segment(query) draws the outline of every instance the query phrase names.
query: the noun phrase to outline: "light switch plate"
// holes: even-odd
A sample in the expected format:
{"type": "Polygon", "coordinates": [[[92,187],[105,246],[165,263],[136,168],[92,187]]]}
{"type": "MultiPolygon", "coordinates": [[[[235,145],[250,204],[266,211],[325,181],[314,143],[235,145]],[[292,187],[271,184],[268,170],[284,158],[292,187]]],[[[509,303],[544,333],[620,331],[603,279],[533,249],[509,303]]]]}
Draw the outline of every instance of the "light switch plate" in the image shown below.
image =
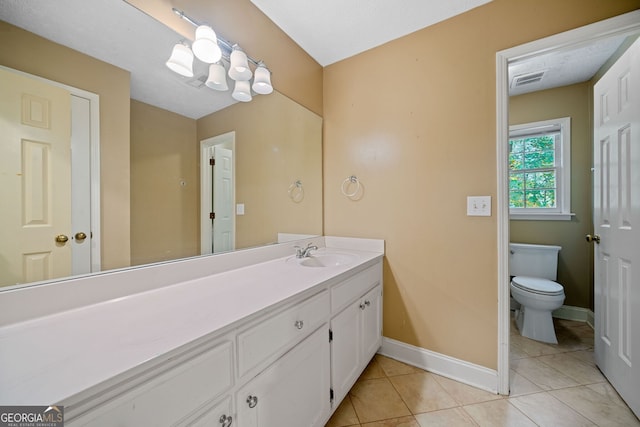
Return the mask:
{"type": "Polygon", "coordinates": [[[491,196],[467,196],[467,216],[491,216],[491,196]]]}
{"type": "Polygon", "coordinates": [[[244,215],[245,213],[245,205],[243,204],[237,204],[236,207],[236,215],[244,215]]]}

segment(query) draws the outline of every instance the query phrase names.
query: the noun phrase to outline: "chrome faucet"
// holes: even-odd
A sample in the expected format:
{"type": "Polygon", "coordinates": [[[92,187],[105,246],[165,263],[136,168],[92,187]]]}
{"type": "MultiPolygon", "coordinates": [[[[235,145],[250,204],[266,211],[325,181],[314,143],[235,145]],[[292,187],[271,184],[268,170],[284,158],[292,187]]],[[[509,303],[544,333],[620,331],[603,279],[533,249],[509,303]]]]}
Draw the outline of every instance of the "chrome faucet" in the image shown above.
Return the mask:
{"type": "Polygon", "coordinates": [[[309,257],[310,255],[310,251],[319,249],[318,248],[318,247],[312,243],[309,243],[306,248],[303,248],[299,246],[293,246],[296,250],[296,258],[302,258],[309,257]]]}

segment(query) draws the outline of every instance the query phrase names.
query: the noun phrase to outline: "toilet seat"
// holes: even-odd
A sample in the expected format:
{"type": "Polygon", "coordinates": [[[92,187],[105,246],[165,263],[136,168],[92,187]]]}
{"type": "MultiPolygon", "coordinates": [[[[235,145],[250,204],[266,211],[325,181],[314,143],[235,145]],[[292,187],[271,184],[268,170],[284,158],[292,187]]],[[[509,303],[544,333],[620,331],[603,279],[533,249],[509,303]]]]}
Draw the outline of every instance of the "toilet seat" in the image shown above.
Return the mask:
{"type": "Polygon", "coordinates": [[[562,295],[564,294],[564,290],[563,286],[553,281],[546,279],[534,277],[517,276],[512,279],[511,283],[513,286],[523,291],[541,295],[553,296],[562,295]]]}

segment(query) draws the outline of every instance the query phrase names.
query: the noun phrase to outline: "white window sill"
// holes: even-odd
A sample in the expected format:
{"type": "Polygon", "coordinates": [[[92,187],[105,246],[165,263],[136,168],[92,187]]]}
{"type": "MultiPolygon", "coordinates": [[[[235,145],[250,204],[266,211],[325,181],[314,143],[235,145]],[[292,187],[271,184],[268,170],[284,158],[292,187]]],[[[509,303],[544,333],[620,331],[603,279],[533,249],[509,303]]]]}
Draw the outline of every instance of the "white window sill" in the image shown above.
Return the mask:
{"type": "Polygon", "coordinates": [[[569,221],[577,214],[573,213],[510,213],[509,220],[539,220],[541,221],[546,220],[569,221]]]}

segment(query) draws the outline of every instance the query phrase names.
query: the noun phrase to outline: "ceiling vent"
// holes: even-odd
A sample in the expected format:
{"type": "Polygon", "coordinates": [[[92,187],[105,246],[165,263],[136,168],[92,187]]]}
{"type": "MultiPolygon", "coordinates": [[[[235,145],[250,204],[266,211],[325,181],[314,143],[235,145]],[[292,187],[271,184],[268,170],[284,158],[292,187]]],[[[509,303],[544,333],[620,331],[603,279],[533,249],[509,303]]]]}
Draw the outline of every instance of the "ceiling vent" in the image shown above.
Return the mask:
{"type": "Polygon", "coordinates": [[[522,74],[514,77],[511,84],[511,87],[514,88],[529,84],[536,83],[541,81],[546,71],[539,71],[537,72],[522,74]]]}
{"type": "Polygon", "coordinates": [[[207,75],[205,73],[204,75],[196,76],[193,78],[186,80],[185,83],[191,86],[196,88],[200,88],[205,85],[205,83],[207,79],[207,75]]]}

